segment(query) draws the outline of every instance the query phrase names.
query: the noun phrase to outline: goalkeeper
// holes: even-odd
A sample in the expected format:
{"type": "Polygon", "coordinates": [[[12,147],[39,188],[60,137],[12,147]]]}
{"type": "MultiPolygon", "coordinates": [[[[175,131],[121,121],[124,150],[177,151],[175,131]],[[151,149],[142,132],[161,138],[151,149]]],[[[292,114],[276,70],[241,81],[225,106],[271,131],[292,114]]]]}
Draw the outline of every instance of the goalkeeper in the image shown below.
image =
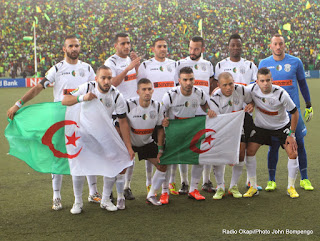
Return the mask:
{"type": "MultiPolygon", "coordinates": [[[[299,110],[299,119],[295,135],[298,148],[298,153],[299,167],[301,176],[300,185],[303,189],[312,191],[314,189],[308,178],[307,171],[307,157],[304,145],[304,136],[306,135],[307,131],[301,115],[299,96],[299,87],[306,104],[304,115],[306,122],[311,120],[313,112],[310,95],[307,83],[305,78],[305,74],[302,62],[299,58],[293,56],[285,53],[286,47],[284,37],[279,34],[275,34],[271,39],[270,48],[273,54],[267,58],[262,60],[259,65],[259,69],[266,66],[271,71],[273,78],[273,84],[281,86],[287,91],[299,110]]],[[[278,160],[278,152],[280,144],[277,140],[273,140],[268,152],[268,163],[269,179],[268,184],[265,190],[268,191],[272,191],[276,189],[275,175],[276,173],[276,167],[278,160]]]]}

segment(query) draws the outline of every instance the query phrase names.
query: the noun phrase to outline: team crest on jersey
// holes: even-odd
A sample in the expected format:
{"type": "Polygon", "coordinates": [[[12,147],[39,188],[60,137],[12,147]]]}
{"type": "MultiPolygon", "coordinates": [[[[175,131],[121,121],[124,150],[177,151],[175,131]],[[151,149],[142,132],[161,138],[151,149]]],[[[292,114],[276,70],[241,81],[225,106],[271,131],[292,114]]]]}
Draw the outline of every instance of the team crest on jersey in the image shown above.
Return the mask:
{"type": "Polygon", "coordinates": [[[189,107],[190,105],[188,101],[186,101],[184,105],[185,107],[189,107]]]}
{"type": "Polygon", "coordinates": [[[194,100],[191,101],[191,104],[192,108],[197,108],[198,106],[198,101],[194,99],[194,100]]]}
{"type": "Polygon", "coordinates": [[[156,112],[154,111],[150,111],[150,113],[149,114],[151,119],[155,119],[156,115],[156,112]]]}
{"type": "Polygon", "coordinates": [[[281,65],[277,65],[276,68],[277,71],[281,71],[282,70],[282,66],[281,65]]]}
{"type": "Polygon", "coordinates": [[[272,106],[275,104],[275,100],[272,98],[268,98],[267,100],[266,98],[266,103],[267,103],[272,106]]]}
{"type": "Polygon", "coordinates": [[[266,99],[265,98],[261,98],[262,102],[265,103],[266,101],[266,99]]]}
{"type": "Polygon", "coordinates": [[[110,108],[112,105],[112,100],[108,98],[107,100],[106,98],[104,105],[105,103],[106,107],[110,108]]]}
{"type": "Polygon", "coordinates": [[[245,67],[243,66],[240,67],[240,72],[241,74],[245,74],[245,67]]]}
{"type": "Polygon", "coordinates": [[[284,70],[287,72],[289,72],[291,69],[291,65],[289,64],[285,64],[284,66],[284,70]]]}
{"type": "Polygon", "coordinates": [[[159,69],[162,73],[164,70],[162,66],[161,65],[159,69]]]}
{"type": "Polygon", "coordinates": [[[235,73],[237,72],[237,68],[235,66],[233,69],[234,74],[235,73]]]}
{"type": "Polygon", "coordinates": [[[142,117],[143,120],[146,120],[150,117],[146,114],[143,114],[142,117]]]}
{"type": "Polygon", "coordinates": [[[75,76],[76,74],[74,70],[71,72],[72,76],[76,77],[75,76]]]}
{"type": "Polygon", "coordinates": [[[233,101],[229,100],[228,105],[231,106],[232,106],[232,102],[233,101]]]}
{"type": "Polygon", "coordinates": [[[167,66],[167,70],[168,72],[172,72],[172,68],[169,64],[169,66],[167,66]]]}
{"type": "Polygon", "coordinates": [[[85,76],[85,72],[84,69],[79,69],[79,74],[82,78],[83,77],[85,76]]]}
{"type": "Polygon", "coordinates": [[[193,67],[197,70],[198,70],[198,66],[197,64],[193,67]]]}
{"type": "Polygon", "coordinates": [[[201,69],[204,73],[206,71],[206,67],[205,64],[203,64],[201,65],[201,69]]]}
{"type": "Polygon", "coordinates": [[[239,99],[235,98],[237,99],[234,99],[234,104],[237,105],[239,104],[239,99]]]}

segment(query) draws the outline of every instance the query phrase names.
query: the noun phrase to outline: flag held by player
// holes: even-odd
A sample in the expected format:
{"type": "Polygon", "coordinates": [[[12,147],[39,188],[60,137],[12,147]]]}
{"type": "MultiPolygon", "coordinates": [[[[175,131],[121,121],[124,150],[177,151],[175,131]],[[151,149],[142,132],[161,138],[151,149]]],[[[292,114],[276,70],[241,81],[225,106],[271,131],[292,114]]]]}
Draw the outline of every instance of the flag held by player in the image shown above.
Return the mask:
{"type": "Polygon", "coordinates": [[[166,128],[166,145],[164,153],[161,159],[161,164],[205,164],[214,165],[237,164],[239,161],[239,155],[240,141],[244,117],[244,111],[227,114],[219,115],[213,119],[206,116],[180,120],[170,120],[169,128],[166,128]]]}
{"type": "Polygon", "coordinates": [[[60,102],[56,103],[44,103],[33,105],[23,108],[17,112],[13,121],[9,123],[5,131],[5,135],[10,145],[10,154],[24,161],[32,168],[37,171],[45,173],[64,174],[68,174],[80,176],[87,175],[99,175],[113,177],[119,173],[125,168],[132,165],[129,155],[125,146],[114,127],[110,118],[106,112],[105,108],[97,99],[89,102],[85,102],[69,107],[62,106],[60,102]]]}

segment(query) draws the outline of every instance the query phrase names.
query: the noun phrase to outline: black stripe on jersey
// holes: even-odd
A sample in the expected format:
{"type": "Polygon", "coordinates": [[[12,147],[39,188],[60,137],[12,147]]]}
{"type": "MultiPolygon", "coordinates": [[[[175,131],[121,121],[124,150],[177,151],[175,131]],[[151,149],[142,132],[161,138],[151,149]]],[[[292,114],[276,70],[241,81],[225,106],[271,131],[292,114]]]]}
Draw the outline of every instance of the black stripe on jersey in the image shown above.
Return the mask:
{"type": "Polygon", "coordinates": [[[160,103],[158,101],[158,113],[160,113],[160,103]]]}
{"type": "Polygon", "coordinates": [[[116,57],[114,56],[112,56],[110,57],[116,60],[116,57]]]}
{"type": "Polygon", "coordinates": [[[56,65],[55,66],[56,72],[58,72],[58,69],[56,65]]]}
{"type": "Polygon", "coordinates": [[[273,94],[274,93],[280,89],[276,88],[273,90],[273,94]]]}
{"type": "Polygon", "coordinates": [[[221,65],[222,64],[218,63],[219,69],[221,69],[221,65]]]}
{"type": "Polygon", "coordinates": [[[252,67],[252,61],[250,64],[250,70],[252,67]]]}
{"type": "Polygon", "coordinates": [[[128,110],[128,114],[130,111],[130,107],[128,101],[126,101],[127,106],[128,110]]]}
{"type": "Polygon", "coordinates": [[[131,101],[136,105],[137,105],[137,102],[134,100],[131,101]]]}
{"type": "Polygon", "coordinates": [[[169,92],[168,93],[169,98],[170,100],[171,105],[172,103],[172,98],[169,92]]]}
{"type": "Polygon", "coordinates": [[[120,94],[121,93],[118,93],[115,99],[115,103],[117,103],[118,98],[120,94]]]}
{"type": "Polygon", "coordinates": [[[289,111],[290,114],[294,114],[297,110],[297,108],[296,106],[293,110],[289,111]]]}
{"type": "Polygon", "coordinates": [[[219,105],[211,98],[210,99],[219,109],[219,105]]]}
{"type": "Polygon", "coordinates": [[[87,88],[86,93],[88,93],[89,92],[90,82],[87,83],[87,88]]]}
{"type": "Polygon", "coordinates": [[[126,113],[122,113],[124,114],[117,114],[117,117],[120,119],[122,119],[126,117],[127,116],[126,113]]]}
{"type": "Polygon", "coordinates": [[[241,85],[242,89],[243,97],[245,95],[244,86],[242,86],[241,85]]]}
{"type": "Polygon", "coordinates": [[[115,67],[116,65],[115,61],[111,60],[110,61],[114,63],[115,67]]]}
{"type": "Polygon", "coordinates": [[[146,63],[144,61],[143,64],[146,70],[146,63]]]}
{"type": "Polygon", "coordinates": [[[251,90],[251,92],[252,92],[256,85],[257,84],[254,84],[251,90]]]}
{"type": "Polygon", "coordinates": [[[281,100],[281,98],[283,94],[283,90],[280,94],[279,99],[280,102],[281,100]]]}
{"type": "Polygon", "coordinates": [[[88,70],[90,73],[90,66],[88,66],[88,70]]]}

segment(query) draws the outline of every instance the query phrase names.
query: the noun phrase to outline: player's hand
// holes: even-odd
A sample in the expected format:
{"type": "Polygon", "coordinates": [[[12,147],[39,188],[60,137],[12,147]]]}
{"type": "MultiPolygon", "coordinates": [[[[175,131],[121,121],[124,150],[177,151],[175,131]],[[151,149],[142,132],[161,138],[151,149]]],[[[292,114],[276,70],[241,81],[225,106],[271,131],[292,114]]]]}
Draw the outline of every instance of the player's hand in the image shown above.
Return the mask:
{"type": "Polygon", "coordinates": [[[7,115],[12,121],[13,119],[15,114],[19,109],[20,108],[16,105],[14,105],[7,111],[7,115]]]}
{"type": "Polygon", "coordinates": [[[132,160],[136,159],[135,158],[135,153],[132,148],[130,148],[128,150],[131,161],[132,160]]]}
{"type": "Polygon", "coordinates": [[[208,108],[207,116],[208,114],[209,118],[212,118],[217,116],[217,115],[213,110],[209,109],[208,108]]]}
{"type": "Polygon", "coordinates": [[[286,142],[285,142],[287,146],[288,144],[289,148],[290,149],[294,152],[297,152],[297,145],[295,137],[289,136],[286,138],[286,142]]]}
{"type": "Polygon", "coordinates": [[[311,107],[309,108],[305,108],[305,112],[304,115],[306,122],[308,122],[312,119],[313,115],[313,108],[311,107]]]}
{"type": "Polygon", "coordinates": [[[167,117],[165,117],[162,122],[162,126],[164,127],[168,127],[169,125],[169,118],[167,117]]]}
{"type": "Polygon", "coordinates": [[[128,65],[126,69],[128,70],[126,71],[129,71],[136,67],[137,66],[141,65],[140,64],[140,62],[141,58],[139,57],[135,58],[137,59],[132,60],[130,64],[128,65]]]}
{"type": "Polygon", "coordinates": [[[160,163],[160,159],[163,153],[164,152],[158,152],[157,157],[157,162],[160,163]]]}
{"type": "Polygon", "coordinates": [[[250,113],[252,113],[254,109],[254,105],[255,107],[254,102],[253,102],[249,103],[249,104],[245,106],[244,111],[250,113]]]}
{"type": "Polygon", "coordinates": [[[88,92],[84,97],[83,101],[84,100],[85,101],[89,101],[95,98],[96,98],[98,97],[94,94],[90,92],[88,92]]]}

